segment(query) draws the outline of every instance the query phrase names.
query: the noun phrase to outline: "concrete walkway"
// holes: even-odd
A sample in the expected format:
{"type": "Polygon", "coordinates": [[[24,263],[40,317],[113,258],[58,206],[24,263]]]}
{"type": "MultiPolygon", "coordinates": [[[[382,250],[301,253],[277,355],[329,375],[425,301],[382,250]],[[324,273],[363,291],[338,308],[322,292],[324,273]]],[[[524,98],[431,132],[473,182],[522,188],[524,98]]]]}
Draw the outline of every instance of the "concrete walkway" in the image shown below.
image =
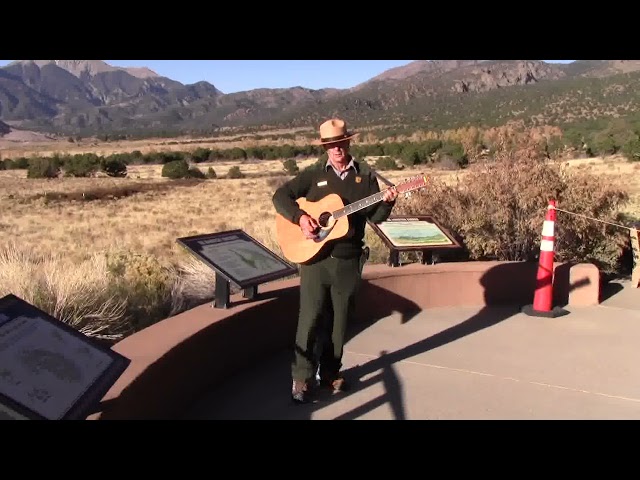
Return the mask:
{"type": "Polygon", "coordinates": [[[409,319],[393,314],[352,332],[346,347],[344,371],[354,386],[350,392],[332,397],[326,396],[309,405],[293,405],[290,401],[289,352],[280,352],[203,396],[185,416],[190,419],[569,419],[640,419],[640,290],[623,283],[612,285],[599,307],[566,308],[568,315],[555,318],[529,317],[514,307],[429,309],[409,319]]]}

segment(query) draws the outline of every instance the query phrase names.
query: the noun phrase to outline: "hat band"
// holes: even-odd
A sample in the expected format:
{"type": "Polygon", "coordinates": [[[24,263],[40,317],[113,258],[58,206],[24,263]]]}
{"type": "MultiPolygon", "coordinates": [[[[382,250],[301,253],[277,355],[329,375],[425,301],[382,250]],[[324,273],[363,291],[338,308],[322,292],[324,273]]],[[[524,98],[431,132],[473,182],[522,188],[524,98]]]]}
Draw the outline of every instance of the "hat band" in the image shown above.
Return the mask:
{"type": "Polygon", "coordinates": [[[332,142],[337,141],[350,137],[350,135],[348,134],[344,134],[342,135],[331,137],[321,137],[321,142],[325,142],[324,143],[328,142],[332,142]]]}

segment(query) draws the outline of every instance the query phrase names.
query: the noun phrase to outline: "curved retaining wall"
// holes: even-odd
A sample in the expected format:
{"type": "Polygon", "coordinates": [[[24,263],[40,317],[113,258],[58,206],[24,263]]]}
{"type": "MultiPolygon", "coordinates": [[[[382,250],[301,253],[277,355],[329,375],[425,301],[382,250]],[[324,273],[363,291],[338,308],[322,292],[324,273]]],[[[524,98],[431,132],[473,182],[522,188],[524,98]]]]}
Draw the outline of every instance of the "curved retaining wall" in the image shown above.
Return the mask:
{"type": "MultiPolygon", "coordinates": [[[[224,380],[234,373],[253,364],[264,356],[293,344],[298,310],[298,278],[259,285],[257,299],[248,300],[239,295],[231,297],[231,306],[226,309],[214,308],[208,303],[155,324],[117,343],[112,349],[131,359],[131,364],[101,401],[100,411],[91,415],[88,419],[163,419],[178,418],[180,411],[217,382],[224,380]]],[[[369,265],[365,267],[355,322],[373,321],[398,312],[408,317],[427,308],[458,306],[526,305],[533,303],[538,263],[506,262],[462,262],[431,265],[414,264],[398,267],[383,265],[369,265]]],[[[591,306],[600,303],[600,273],[593,264],[556,264],[554,268],[554,305],[591,306]]]]}

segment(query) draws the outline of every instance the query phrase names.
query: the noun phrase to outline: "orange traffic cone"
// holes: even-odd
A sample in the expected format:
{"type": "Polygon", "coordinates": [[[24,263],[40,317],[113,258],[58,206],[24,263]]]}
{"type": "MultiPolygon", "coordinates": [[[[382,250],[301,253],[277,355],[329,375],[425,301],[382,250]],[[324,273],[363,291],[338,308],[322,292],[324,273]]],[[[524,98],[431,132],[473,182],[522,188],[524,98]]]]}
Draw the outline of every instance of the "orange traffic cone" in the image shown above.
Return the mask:
{"type": "Polygon", "coordinates": [[[550,317],[557,317],[569,313],[563,309],[553,308],[553,285],[554,263],[556,204],[556,200],[549,200],[549,203],[542,231],[540,250],[539,264],[536,279],[536,288],[534,298],[533,305],[528,305],[523,308],[523,313],[531,316],[550,317]]]}

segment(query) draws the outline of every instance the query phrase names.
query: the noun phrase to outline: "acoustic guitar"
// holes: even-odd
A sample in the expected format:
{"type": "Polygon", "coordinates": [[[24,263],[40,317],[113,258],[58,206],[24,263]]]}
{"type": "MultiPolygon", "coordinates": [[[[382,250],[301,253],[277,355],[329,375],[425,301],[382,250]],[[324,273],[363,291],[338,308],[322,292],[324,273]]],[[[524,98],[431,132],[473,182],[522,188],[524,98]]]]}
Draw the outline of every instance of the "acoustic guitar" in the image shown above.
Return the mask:
{"type": "MultiPolygon", "coordinates": [[[[383,200],[385,189],[377,193],[345,206],[340,196],[332,193],[315,202],[310,201],[303,197],[296,200],[300,208],[317,221],[320,226],[316,239],[307,239],[302,232],[300,226],[286,219],[281,214],[276,214],[276,231],[277,241],[286,259],[294,263],[306,263],[313,259],[328,242],[342,238],[349,232],[349,223],[348,216],[383,200]]],[[[407,194],[413,191],[423,188],[427,185],[427,176],[419,175],[395,186],[398,194],[407,194]]]]}

